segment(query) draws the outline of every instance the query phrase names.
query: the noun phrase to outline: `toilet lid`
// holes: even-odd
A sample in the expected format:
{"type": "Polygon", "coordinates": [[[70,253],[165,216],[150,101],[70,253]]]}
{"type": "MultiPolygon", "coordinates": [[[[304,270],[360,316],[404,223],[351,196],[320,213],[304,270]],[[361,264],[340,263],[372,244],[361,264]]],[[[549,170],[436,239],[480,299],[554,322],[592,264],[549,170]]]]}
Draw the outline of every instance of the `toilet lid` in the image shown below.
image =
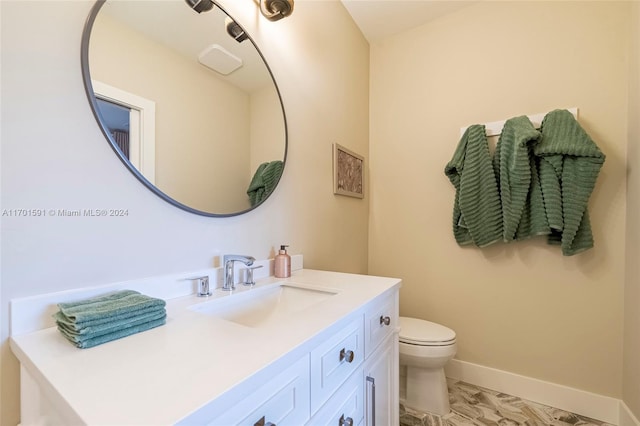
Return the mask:
{"type": "Polygon", "coordinates": [[[454,344],[456,337],[455,331],[439,324],[419,319],[406,317],[399,317],[400,328],[399,341],[419,345],[439,345],[454,344]]]}

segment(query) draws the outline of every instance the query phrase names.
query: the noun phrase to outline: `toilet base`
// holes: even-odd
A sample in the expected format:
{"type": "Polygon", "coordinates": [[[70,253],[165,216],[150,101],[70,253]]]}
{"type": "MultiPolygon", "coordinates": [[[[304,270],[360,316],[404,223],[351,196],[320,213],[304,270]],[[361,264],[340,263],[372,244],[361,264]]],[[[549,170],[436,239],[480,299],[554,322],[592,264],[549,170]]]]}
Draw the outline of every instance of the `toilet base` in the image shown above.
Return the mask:
{"type": "Polygon", "coordinates": [[[406,389],[406,401],[407,405],[417,410],[423,411],[442,416],[450,413],[449,397],[446,379],[443,368],[431,369],[409,366],[407,366],[406,389]]]}

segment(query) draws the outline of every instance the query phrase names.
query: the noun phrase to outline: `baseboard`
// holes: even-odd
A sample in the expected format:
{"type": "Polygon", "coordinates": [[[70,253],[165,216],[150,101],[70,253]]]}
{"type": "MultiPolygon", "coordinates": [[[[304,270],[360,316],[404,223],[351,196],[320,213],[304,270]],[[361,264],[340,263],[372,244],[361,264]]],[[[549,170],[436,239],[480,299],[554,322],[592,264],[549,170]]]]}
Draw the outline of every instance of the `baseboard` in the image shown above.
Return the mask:
{"type": "Polygon", "coordinates": [[[626,404],[622,401],[620,401],[619,415],[619,419],[618,426],[640,426],[640,422],[634,415],[626,404]]]}
{"type": "MultiPolygon", "coordinates": [[[[561,385],[463,361],[452,359],[445,369],[447,377],[512,395],[531,401],[550,406],[619,426],[640,426],[636,423],[630,423],[624,424],[620,423],[621,407],[622,400],[600,395],[561,385]]],[[[631,412],[627,410],[629,415],[633,418],[631,412]]]]}

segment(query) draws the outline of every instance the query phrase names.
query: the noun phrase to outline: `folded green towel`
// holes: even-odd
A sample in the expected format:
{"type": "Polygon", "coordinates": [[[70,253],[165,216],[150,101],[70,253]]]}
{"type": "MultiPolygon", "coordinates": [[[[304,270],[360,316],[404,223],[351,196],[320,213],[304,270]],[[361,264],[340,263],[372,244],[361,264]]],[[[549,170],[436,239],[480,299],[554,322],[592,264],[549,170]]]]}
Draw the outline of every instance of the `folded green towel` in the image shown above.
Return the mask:
{"type": "Polygon", "coordinates": [[[605,156],[568,110],[556,110],[547,114],[542,123],[542,140],[534,147],[534,153],[538,158],[541,185],[547,219],[552,231],[547,241],[561,245],[563,255],[572,255],[593,247],[593,239],[587,207],[588,200],[593,190],[599,172],[605,160],[605,156]]]}
{"type": "Polygon", "coordinates": [[[56,319],[69,325],[79,328],[87,324],[93,324],[115,320],[129,316],[139,314],[142,310],[154,308],[164,308],[166,304],[165,300],[150,297],[131,290],[124,290],[84,300],[74,302],[57,304],[60,309],[60,315],[56,315],[56,319]]]}
{"type": "Polygon", "coordinates": [[[506,121],[496,147],[493,163],[499,183],[503,217],[503,237],[504,241],[520,240],[539,235],[548,235],[551,231],[547,222],[540,183],[533,149],[539,142],[542,136],[535,128],[527,116],[519,116],[506,121]]]}
{"type": "Polygon", "coordinates": [[[166,301],[150,297],[131,290],[123,290],[108,294],[74,302],[57,304],[60,310],[53,315],[56,321],[58,329],[65,338],[79,348],[88,348],[162,325],[166,322],[166,301]]]}
{"type": "Polygon", "coordinates": [[[258,204],[264,200],[275,188],[280,178],[285,164],[281,161],[277,160],[274,161],[263,163],[258,167],[246,192],[248,194],[251,206],[258,204]]]}
{"type": "Polygon", "coordinates": [[[457,147],[453,157],[445,168],[445,173],[456,189],[453,212],[453,231],[456,241],[461,245],[475,244],[480,247],[484,247],[502,239],[502,214],[500,198],[485,131],[485,125],[472,125],[466,130],[457,147]]]}
{"type": "Polygon", "coordinates": [[[158,304],[137,310],[133,310],[120,313],[117,317],[106,316],[79,322],[72,320],[67,317],[60,311],[56,312],[53,316],[57,324],[63,324],[69,328],[82,329],[105,325],[112,323],[115,321],[120,321],[139,316],[151,314],[155,314],[160,311],[164,311],[164,305],[158,304]]]}
{"type": "MultiPolygon", "coordinates": [[[[56,321],[59,330],[67,337],[76,341],[111,333],[120,329],[138,325],[164,318],[166,318],[166,310],[163,308],[158,308],[151,310],[145,310],[142,314],[115,319],[110,317],[111,321],[100,324],[85,325],[82,327],[77,327],[64,321],[56,321]]],[[[57,318],[57,313],[55,317],[57,318]]]]}
{"type": "Polygon", "coordinates": [[[141,324],[133,325],[125,327],[107,334],[82,336],[82,338],[75,336],[70,336],[61,330],[64,337],[77,347],[83,349],[92,347],[111,341],[144,331],[166,324],[166,314],[160,318],[155,320],[145,322],[141,324]]]}

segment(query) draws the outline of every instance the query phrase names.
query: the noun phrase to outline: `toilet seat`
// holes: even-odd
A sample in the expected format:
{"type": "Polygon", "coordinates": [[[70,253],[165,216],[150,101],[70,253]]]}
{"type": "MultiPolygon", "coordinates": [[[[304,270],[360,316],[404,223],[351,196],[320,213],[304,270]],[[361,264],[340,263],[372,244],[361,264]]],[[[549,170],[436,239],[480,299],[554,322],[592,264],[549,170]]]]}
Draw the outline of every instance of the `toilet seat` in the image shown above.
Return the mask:
{"type": "Polygon", "coordinates": [[[399,341],[403,343],[421,346],[448,346],[456,343],[456,335],[454,331],[442,325],[421,319],[405,317],[400,317],[399,322],[400,326],[399,341]]]}

